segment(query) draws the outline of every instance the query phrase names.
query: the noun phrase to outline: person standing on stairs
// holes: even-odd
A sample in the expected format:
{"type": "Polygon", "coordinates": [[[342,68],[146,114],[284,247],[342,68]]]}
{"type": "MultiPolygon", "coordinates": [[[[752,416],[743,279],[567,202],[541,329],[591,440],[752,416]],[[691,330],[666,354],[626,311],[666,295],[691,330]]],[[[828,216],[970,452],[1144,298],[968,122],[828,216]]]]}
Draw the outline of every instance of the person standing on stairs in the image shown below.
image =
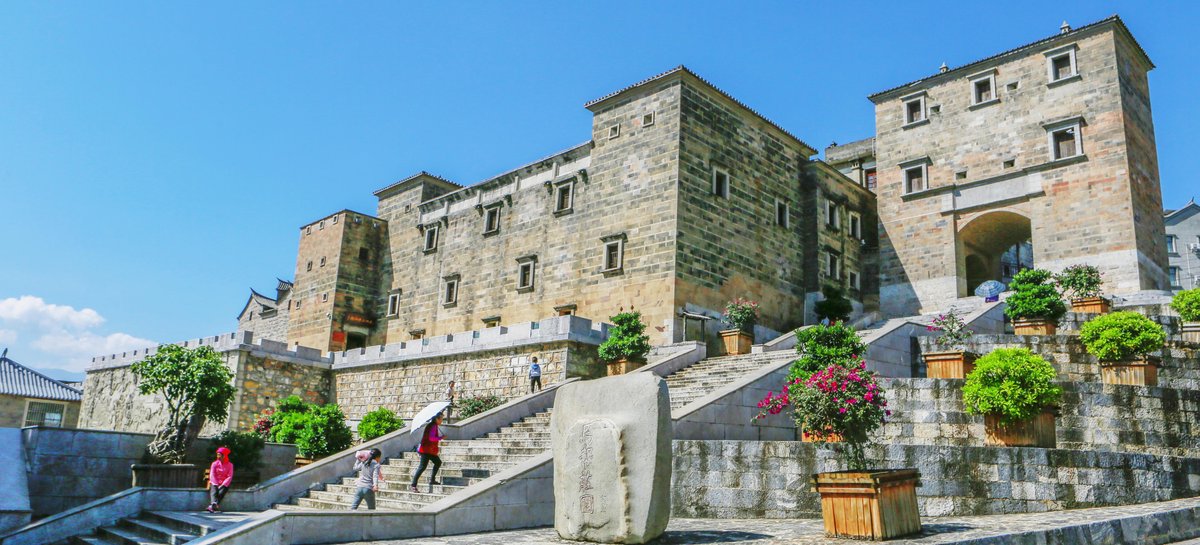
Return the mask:
{"type": "Polygon", "coordinates": [[[450,380],[446,394],[446,399],[449,403],[445,410],[445,415],[448,420],[451,414],[452,409],[455,405],[455,399],[456,393],[454,380],[450,380]]]}
{"type": "Polygon", "coordinates": [[[207,513],[220,512],[219,504],[223,499],[232,483],[234,467],[229,459],[230,449],[226,447],[219,447],[216,452],[216,458],[210,467],[209,480],[210,502],[206,509],[207,513]]]}
{"type": "Polygon", "coordinates": [[[359,475],[356,484],[356,490],[350,510],[356,510],[365,498],[368,510],[375,510],[375,494],[378,490],[379,483],[384,481],[381,462],[382,451],[376,447],[368,451],[359,451],[356,455],[357,460],[354,466],[359,475]]]}
{"type": "Polygon", "coordinates": [[[530,388],[530,392],[531,394],[542,389],[541,378],[541,367],[538,362],[538,358],[535,356],[531,358],[531,363],[529,368],[530,388]]]}
{"type": "Polygon", "coordinates": [[[440,430],[440,425],[442,421],[442,415],[438,414],[424,429],[418,451],[420,460],[411,482],[410,488],[413,493],[418,492],[417,484],[420,477],[431,460],[433,467],[430,475],[428,492],[432,493],[434,485],[440,485],[436,477],[442,463],[439,456],[439,444],[444,437],[440,430]]]}

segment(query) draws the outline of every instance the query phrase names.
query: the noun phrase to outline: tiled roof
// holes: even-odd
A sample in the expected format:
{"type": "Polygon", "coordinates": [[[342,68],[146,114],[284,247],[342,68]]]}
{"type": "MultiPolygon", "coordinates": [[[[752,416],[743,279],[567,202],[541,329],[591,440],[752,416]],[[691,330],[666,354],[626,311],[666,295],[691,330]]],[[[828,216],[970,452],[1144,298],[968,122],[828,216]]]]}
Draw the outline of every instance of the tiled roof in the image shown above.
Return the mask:
{"type": "Polygon", "coordinates": [[[1013,54],[1054,41],[1066,38],[1105,24],[1114,23],[1127,34],[1137,49],[1153,67],[1153,63],[1140,45],[1132,35],[1119,16],[1114,15],[1107,18],[1076,28],[1064,33],[1060,32],[1048,37],[978,60],[941,72],[882,91],[869,95],[869,99],[873,100],[877,97],[930,80],[956,77],[960,71],[973,69],[977,65],[1002,57],[1013,54]]]}
{"type": "Polygon", "coordinates": [[[815,154],[817,150],[790,132],[764,116],[755,110],[705,79],[683,65],[680,65],[672,69],[638,82],[612,93],[588,102],[584,106],[588,108],[633,89],[656,81],[681,72],[694,78],[734,103],[794,140],[815,154]]]}
{"type": "Polygon", "coordinates": [[[426,177],[434,179],[459,188],[464,187],[459,184],[442,177],[430,173],[425,171],[421,171],[373,192],[374,195],[379,196],[379,195],[417,178],[426,177]]]}
{"type": "Polygon", "coordinates": [[[1178,209],[1174,210],[1164,210],[1164,219],[1169,218],[1185,210],[1196,207],[1200,207],[1196,202],[1194,198],[1182,207],[1178,209]]]}
{"type": "Polygon", "coordinates": [[[65,401],[81,401],[82,392],[21,365],[5,356],[0,355],[0,394],[42,399],[65,401]]]}

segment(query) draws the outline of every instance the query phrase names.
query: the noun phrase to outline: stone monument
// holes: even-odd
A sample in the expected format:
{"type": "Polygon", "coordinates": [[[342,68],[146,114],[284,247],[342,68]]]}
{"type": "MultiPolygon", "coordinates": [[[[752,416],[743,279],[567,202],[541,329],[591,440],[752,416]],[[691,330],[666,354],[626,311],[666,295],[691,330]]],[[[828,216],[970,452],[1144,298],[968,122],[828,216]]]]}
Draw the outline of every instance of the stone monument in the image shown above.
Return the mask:
{"type": "Polygon", "coordinates": [[[671,453],[672,434],[669,398],[666,381],[650,373],[642,372],[565,385],[557,394],[551,424],[554,459],[555,528],[562,539],[608,543],[642,544],[658,537],[666,528],[670,515],[671,453]]]}

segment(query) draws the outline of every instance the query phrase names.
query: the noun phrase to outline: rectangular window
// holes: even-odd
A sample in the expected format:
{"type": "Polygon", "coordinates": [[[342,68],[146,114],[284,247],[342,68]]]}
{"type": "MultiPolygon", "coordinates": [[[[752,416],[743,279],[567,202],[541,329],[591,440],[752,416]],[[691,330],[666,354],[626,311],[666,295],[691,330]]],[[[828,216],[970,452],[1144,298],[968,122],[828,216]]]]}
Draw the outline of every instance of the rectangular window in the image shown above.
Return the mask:
{"type": "Polygon", "coordinates": [[[848,284],[854,289],[861,289],[860,282],[859,274],[855,271],[848,271],[848,284]]]}
{"type": "Polygon", "coordinates": [[[995,76],[993,72],[989,74],[972,80],[972,105],[977,105],[990,102],[996,98],[995,89],[995,76]]]}
{"type": "Polygon", "coordinates": [[[498,232],[500,227],[500,207],[496,206],[495,207],[487,208],[484,215],[484,232],[485,234],[498,232]]]}
{"type": "Polygon", "coordinates": [[[322,302],[328,302],[328,293],[323,293],[322,296],[322,302]]]}
{"type": "Polygon", "coordinates": [[[1064,159],[1077,156],[1083,154],[1080,132],[1080,123],[1074,123],[1069,125],[1054,129],[1049,130],[1049,144],[1051,148],[1052,158],[1056,160],[1064,159]]]}
{"type": "Polygon", "coordinates": [[[324,220],[323,220],[319,222],[319,230],[323,230],[325,225],[325,224],[324,220]]]}
{"type": "Polygon", "coordinates": [[[840,228],[840,207],[835,202],[827,199],[825,208],[826,224],[829,227],[836,230],[840,228]]]}
{"type": "Polygon", "coordinates": [[[555,212],[563,212],[573,209],[573,184],[569,182],[558,184],[555,188],[555,212]]]}
{"type": "Polygon", "coordinates": [[[1065,50],[1047,55],[1049,78],[1051,83],[1069,78],[1077,74],[1077,70],[1075,50],[1074,45],[1065,50]]]}
{"type": "Polygon", "coordinates": [[[610,139],[614,139],[618,137],[620,133],[620,123],[609,128],[608,137],[610,139]]]}
{"type": "Polygon", "coordinates": [[[905,193],[912,193],[925,190],[927,187],[926,177],[927,173],[927,164],[920,164],[918,165],[904,168],[905,193]]]}
{"type": "Polygon", "coordinates": [[[645,127],[653,125],[655,122],[655,113],[653,112],[642,115],[642,126],[645,127]]]}
{"type": "Polygon", "coordinates": [[[501,322],[501,318],[497,316],[493,316],[491,317],[485,318],[482,320],[485,328],[492,328],[499,327],[501,322]]]}
{"type": "Polygon", "coordinates": [[[714,167],[712,175],[712,194],[724,198],[728,199],[730,190],[729,185],[730,182],[729,175],[726,171],[720,168],[714,167]]]}
{"type": "Polygon", "coordinates": [[[776,225],[781,227],[788,228],[790,223],[789,218],[789,207],[787,203],[780,200],[776,200],[776,225]]]}
{"type": "Polygon", "coordinates": [[[613,271],[621,269],[623,265],[623,240],[614,240],[605,243],[604,250],[604,258],[603,271],[613,271]]]}
{"type": "Polygon", "coordinates": [[[311,225],[305,228],[305,235],[311,235],[311,231],[312,231],[311,225]]]}
{"type": "Polygon", "coordinates": [[[826,274],[828,278],[835,279],[840,279],[840,257],[831,252],[827,252],[827,265],[826,274]]]}
{"type": "Polygon", "coordinates": [[[439,229],[435,224],[430,226],[427,226],[424,234],[425,238],[424,251],[428,252],[437,250],[438,244],[438,233],[439,229]]]}
{"type": "Polygon", "coordinates": [[[1167,235],[1166,239],[1167,245],[1167,253],[1177,253],[1177,237],[1174,235],[1167,235]]]}
{"type": "Polygon", "coordinates": [[[875,190],[877,184],[876,173],[876,169],[872,168],[865,171],[864,173],[865,183],[868,190],[875,190]]]}
{"type": "Polygon", "coordinates": [[[327,261],[325,256],[324,258],[324,256],[320,258],[320,262],[319,266],[322,267],[324,267],[325,266],[327,261]]]}
{"type": "Polygon", "coordinates": [[[526,290],[534,288],[535,276],[535,269],[536,261],[531,260],[519,263],[518,270],[518,290],[526,290]]]}
{"type": "Polygon", "coordinates": [[[926,120],[925,96],[921,95],[904,101],[905,124],[914,124],[926,120]]]}
{"type": "Polygon", "coordinates": [[[849,215],[849,224],[850,236],[855,239],[862,239],[861,218],[859,214],[852,212],[849,215]]]}
{"type": "Polygon", "coordinates": [[[301,308],[301,302],[302,301],[299,300],[295,301],[295,309],[297,309],[297,310],[301,308]]]}
{"type": "Polygon", "coordinates": [[[306,267],[306,271],[312,271],[313,267],[313,263],[311,260],[307,262],[306,267]]]}
{"type": "Polygon", "coordinates": [[[459,281],[457,277],[452,277],[444,279],[443,298],[443,305],[453,305],[457,303],[458,289],[458,285],[459,281]]]}
{"type": "Polygon", "coordinates": [[[1179,267],[1172,266],[1168,268],[1169,283],[1171,287],[1177,287],[1181,286],[1179,279],[1179,274],[1180,270],[1179,267]]]}
{"type": "Polygon", "coordinates": [[[24,422],[24,426],[36,426],[61,427],[63,424],[66,406],[63,404],[43,402],[27,400],[26,412],[24,422]]]}
{"type": "Polygon", "coordinates": [[[387,316],[394,316],[398,315],[399,303],[400,298],[400,294],[390,294],[388,298],[387,309],[387,316]]]}

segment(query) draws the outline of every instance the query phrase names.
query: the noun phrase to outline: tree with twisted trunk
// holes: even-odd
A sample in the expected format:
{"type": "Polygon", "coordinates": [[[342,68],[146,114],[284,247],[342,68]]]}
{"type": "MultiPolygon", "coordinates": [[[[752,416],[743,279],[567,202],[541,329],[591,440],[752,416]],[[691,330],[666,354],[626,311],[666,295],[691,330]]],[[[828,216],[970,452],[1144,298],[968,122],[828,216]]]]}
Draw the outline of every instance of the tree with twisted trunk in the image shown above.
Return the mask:
{"type": "Polygon", "coordinates": [[[231,382],[234,376],[226,366],[218,352],[207,346],[189,349],[176,345],[163,345],[156,353],[132,365],[131,370],[138,380],[138,391],[144,395],[162,394],[167,406],[167,421],[147,448],[147,453],[157,463],[177,464],[183,462],[188,448],[198,435],[206,420],[224,423],[228,415],[228,407],[236,392],[231,382]]]}

